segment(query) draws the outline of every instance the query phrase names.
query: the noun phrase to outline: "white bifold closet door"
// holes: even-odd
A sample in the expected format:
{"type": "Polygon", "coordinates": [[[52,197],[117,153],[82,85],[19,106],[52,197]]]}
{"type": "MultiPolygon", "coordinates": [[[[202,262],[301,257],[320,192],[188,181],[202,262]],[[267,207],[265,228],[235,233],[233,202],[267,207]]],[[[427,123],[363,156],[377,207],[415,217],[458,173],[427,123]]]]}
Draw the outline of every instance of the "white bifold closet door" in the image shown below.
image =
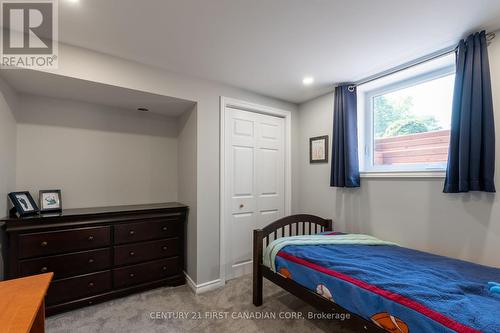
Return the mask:
{"type": "Polygon", "coordinates": [[[226,279],[234,278],[252,272],[252,247],[253,229],[264,227],[271,222],[284,216],[285,202],[285,119],[281,118],[232,108],[226,108],[225,130],[226,144],[225,150],[226,180],[226,225],[225,229],[226,241],[226,279]]]}

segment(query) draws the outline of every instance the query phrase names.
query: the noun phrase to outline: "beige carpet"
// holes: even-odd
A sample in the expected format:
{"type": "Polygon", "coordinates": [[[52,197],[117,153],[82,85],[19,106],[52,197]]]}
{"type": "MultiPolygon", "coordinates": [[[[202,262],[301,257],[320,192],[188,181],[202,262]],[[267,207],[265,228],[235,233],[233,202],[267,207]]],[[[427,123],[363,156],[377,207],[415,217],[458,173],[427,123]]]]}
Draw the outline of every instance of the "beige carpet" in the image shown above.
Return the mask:
{"type": "Polygon", "coordinates": [[[265,280],[264,305],[258,308],[251,304],[252,290],[251,275],[229,281],[224,288],[195,296],[187,286],[172,288],[162,288],[50,317],[47,320],[47,333],[132,332],[136,333],[165,332],[236,332],[240,333],[255,332],[290,333],[324,332],[355,333],[341,328],[337,320],[317,320],[304,318],[318,312],[300,300],[271,283],[265,280]],[[186,312],[187,319],[171,318],[179,316],[179,312],[186,312]],[[290,319],[279,319],[280,316],[295,316],[302,318],[290,319]],[[216,311],[219,318],[209,318],[212,311],[216,311]],[[275,315],[277,319],[269,319],[275,315]],[[151,319],[152,316],[160,319],[151,319]]]}

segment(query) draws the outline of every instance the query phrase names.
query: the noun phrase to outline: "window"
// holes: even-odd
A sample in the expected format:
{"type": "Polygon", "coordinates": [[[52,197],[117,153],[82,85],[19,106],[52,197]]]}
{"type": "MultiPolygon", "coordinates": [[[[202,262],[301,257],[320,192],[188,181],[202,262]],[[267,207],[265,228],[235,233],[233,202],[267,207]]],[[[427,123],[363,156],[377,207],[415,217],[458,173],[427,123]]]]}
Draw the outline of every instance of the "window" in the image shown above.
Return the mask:
{"type": "Polygon", "coordinates": [[[450,134],[451,114],[455,73],[455,69],[453,64],[454,58],[448,56],[442,59],[408,69],[393,75],[359,87],[358,114],[362,116],[359,126],[361,134],[360,139],[360,153],[361,171],[368,172],[399,172],[444,171],[447,163],[450,134]]]}

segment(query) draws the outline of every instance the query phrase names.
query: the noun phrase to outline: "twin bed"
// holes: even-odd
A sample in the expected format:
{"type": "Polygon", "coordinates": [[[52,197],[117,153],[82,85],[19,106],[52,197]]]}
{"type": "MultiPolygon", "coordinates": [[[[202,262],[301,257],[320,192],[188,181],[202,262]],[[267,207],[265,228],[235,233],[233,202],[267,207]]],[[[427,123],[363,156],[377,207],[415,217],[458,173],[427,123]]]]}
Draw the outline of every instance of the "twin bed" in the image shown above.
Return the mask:
{"type": "Polygon", "coordinates": [[[262,304],[263,281],[264,277],[324,312],[340,314],[349,314],[351,318],[342,323],[356,332],[433,333],[438,332],[489,333],[500,332],[500,294],[491,292],[488,282],[500,282],[500,269],[488,267],[405,248],[367,236],[351,235],[333,232],[332,221],[309,215],[294,215],[279,220],[262,229],[254,231],[254,251],[253,302],[257,307],[262,304]]]}

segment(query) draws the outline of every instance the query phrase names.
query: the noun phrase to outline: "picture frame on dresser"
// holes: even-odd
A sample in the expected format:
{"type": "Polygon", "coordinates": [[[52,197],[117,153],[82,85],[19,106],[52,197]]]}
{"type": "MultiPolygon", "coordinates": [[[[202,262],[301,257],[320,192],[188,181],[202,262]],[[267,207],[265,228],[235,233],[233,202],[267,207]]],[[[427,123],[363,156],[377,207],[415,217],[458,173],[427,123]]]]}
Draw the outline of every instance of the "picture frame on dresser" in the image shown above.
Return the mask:
{"type": "Polygon", "coordinates": [[[15,215],[17,213],[21,217],[38,214],[39,209],[29,191],[21,191],[19,192],[12,192],[8,194],[8,196],[14,207],[10,210],[11,215],[15,215]]]}
{"type": "Polygon", "coordinates": [[[57,212],[62,212],[62,194],[61,190],[39,190],[39,205],[40,213],[57,212]]]}

